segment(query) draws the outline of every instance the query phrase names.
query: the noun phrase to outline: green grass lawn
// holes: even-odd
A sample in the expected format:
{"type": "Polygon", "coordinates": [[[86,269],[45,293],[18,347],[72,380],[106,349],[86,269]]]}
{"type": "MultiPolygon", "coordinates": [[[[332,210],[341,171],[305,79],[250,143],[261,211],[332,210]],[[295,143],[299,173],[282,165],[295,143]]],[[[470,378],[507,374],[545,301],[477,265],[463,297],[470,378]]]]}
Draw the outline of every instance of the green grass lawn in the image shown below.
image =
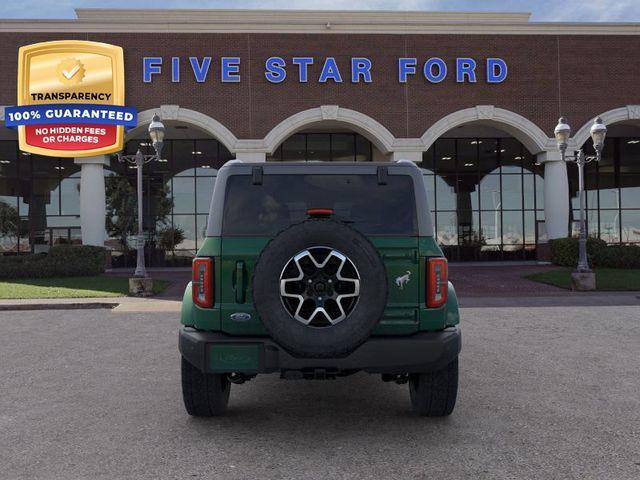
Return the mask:
{"type": "MultiPolygon", "coordinates": [[[[128,278],[102,275],[102,276],[56,278],[28,279],[0,280],[0,299],[27,299],[50,298],[80,298],[103,297],[115,297],[128,295],[128,278]]],[[[166,289],[170,282],[161,280],[154,280],[154,293],[160,293],[166,289]]]]}
{"type": "MultiPolygon", "coordinates": [[[[603,291],[636,291],[640,290],[640,269],[612,269],[600,268],[594,270],[596,274],[596,289],[603,291]]],[[[529,275],[526,278],[543,283],[552,285],[567,289],[571,289],[571,274],[574,269],[568,268],[563,268],[555,270],[529,275]]]]}

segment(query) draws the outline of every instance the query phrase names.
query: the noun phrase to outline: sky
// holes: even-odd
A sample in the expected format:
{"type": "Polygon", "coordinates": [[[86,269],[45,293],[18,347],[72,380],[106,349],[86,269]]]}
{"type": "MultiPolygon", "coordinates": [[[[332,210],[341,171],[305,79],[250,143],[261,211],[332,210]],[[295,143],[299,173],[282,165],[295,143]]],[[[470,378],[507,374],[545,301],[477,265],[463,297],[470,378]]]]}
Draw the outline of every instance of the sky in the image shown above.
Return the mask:
{"type": "Polygon", "coordinates": [[[236,8],[259,9],[321,9],[386,10],[462,11],[508,11],[532,13],[532,21],[596,22],[640,22],[640,0],[449,0],[256,0],[89,0],[20,0],[3,2],[0,18],[75,18],[74,8],[236,8]]]}

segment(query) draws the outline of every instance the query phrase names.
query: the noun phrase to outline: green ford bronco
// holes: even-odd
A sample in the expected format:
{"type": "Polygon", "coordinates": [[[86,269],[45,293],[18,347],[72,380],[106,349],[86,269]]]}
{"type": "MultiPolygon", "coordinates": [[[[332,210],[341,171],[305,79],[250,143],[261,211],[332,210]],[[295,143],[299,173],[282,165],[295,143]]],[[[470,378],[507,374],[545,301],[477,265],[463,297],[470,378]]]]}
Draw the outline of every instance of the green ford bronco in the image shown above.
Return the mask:
{"type": "Polygon", "coordinates": [[[419,415],[448,416],[453,410],[457,396],[458,356],[461,346],[457,298],[447,275],[447,262],[435,240],[422,171],[412,162],[378,163],[245,163],[235,160],[224,165],[218,172],[209,214],[206,239],[193,262],[192,282],[187,286],[182,304],[179,346],[182,357],[182,391],[187,413],[196,416],[222,415],[227,407],[231,384],[241,384],[261,373],[279,373],[283,379],[329,379],[362,371],[380,374],[383,380],[409,384],[411,403],[419,415]]]}

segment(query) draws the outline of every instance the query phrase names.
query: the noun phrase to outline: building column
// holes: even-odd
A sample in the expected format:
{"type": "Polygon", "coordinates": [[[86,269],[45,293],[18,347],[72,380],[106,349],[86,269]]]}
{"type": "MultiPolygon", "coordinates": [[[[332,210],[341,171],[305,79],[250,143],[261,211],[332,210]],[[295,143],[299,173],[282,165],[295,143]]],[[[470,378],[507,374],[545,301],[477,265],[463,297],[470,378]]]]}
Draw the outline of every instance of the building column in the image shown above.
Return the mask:
{"type": "Polygon", "coordinates": [[[566,238],[569,233],[568,227],[569,219],[569,189],[566,162],[562,161],[560,152],[551,151],[538,154],[537,161],[544,164],[544,192],[545,214],[545,223],[548,239],[566,238]]]}
{"type": "Polygon", "coordinates": [[[266,152],[237,152],[235,155],[237,159],[246,162],[256,163],[261,162],[266,162],[266,152]]]}
{"type": "Polygon", "coordinates": [[[81,167],[80,194],[80,212],[82,243],[84,245],[104,246],[105,238],[106,204],[104,175],[103,166],[109,166],[109,160],[108,156],[101,156],[82,158],[77,158],[73,161],[81,167]]]}
{"type": "Polygon", "coordinates": [[[409,160],[418,163],[422,162],[422,155],[423,155],[422,151],[393,151],[391,160],[395,162],[399,160],[409,160]]]}

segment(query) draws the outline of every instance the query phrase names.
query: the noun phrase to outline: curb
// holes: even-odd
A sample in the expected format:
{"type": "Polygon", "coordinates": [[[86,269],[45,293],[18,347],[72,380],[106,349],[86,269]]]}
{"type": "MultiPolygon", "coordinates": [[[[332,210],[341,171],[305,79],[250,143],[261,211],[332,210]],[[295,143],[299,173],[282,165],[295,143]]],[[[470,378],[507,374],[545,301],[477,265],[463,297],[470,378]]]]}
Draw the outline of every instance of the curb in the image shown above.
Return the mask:
{"type": "Polygon", "coordinates": [[[0,311],[13,311],[46,310],[70,310],[93,309],[112,309],[121,304],[113,302],[90,302],[88,303],[72,303],[26,304],[0,304],[0,311]]]}

